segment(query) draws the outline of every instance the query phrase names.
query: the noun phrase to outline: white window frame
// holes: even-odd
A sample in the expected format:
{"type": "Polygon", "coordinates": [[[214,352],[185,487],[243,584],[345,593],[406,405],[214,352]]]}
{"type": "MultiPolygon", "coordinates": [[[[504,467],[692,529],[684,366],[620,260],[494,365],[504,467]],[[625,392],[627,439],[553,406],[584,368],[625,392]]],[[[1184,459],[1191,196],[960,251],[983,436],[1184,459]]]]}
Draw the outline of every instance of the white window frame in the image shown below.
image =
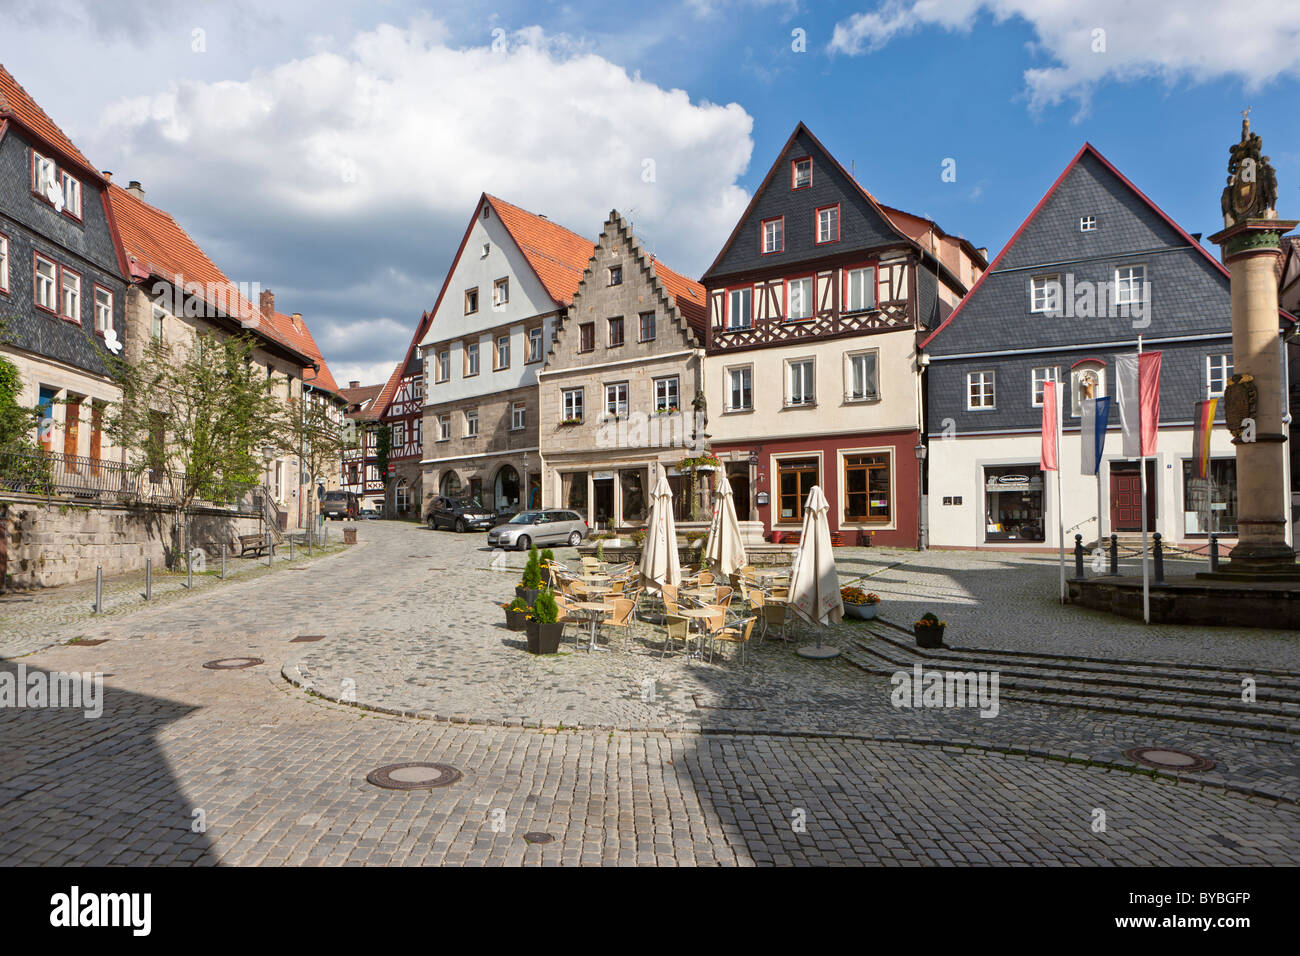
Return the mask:
{"type": "Polygon", "coordinates": [[[54,160],[33,151],[33,190],[42,198],[48,200],[48,188],[50,181],[57,179],[58,174],[57,165],[54,160]]]}
{"type": "Polygon", "coordinates": [[[0,292],[9,293],[10,289],[10,269],[9,242],[8,237],[4,235],[0,235],[0,292]]]}
{"type": "Polygon", "coordinates": [[[994,370],[986,369],[967,373],[966,410],[972,411],[996,410],[996,374],[994,370]],[[978,393],[979,404],[972,402],[978,393]]]}
{"type": "Polygon", "coordinates": [[[105,333],[112,324],[113,308],[114,303],[112,292],[99,286],[94,286],[94,328],[96,332],[105,333]],[[107,302],[101,302],[102,295],[107,302]]]}
{"type": "Polygon", "coordinates": [[[754,291],[753,286],[728,290],[727,295],[726,329],[747,329],[753,326],[753,301],[754,291]],[[741,301],[746,303],[745,310],[746,314],[744,323],[738,322],[736,318],[738,296],[741,301]]]}
{"type": "Polygon", "coordinates": [[[477,409],[469,409],[464,411],[465,433],[465,438],[476,438],[479,434],[479,418],[477,409]]]}
{"type": "Polygon", "coordinates": [[[451,352],[449,348],[444,348],[437,352],[435,358],[435,369],[436,383],[447,382],[450,377],[450,356],[451,352]]]}
{"type": "Polygon", "coordinates": [[[1057,313],[1061,312],[1061,302],[1063,291],[1059,274],[1032,277],[1030,285],[1030,312],[1034,314],[1057,313]]]}
{"type": "Polygon", "coordinates": [[[1222,397],[1227,383],[1233,374],[1233,357],[1231,353],[1206,354],[1206,398],[1222,397]],[[1215,390],[1213,386],[1216,366],[1221,369],[1221,383],[1219,389],[1215,390]]]}
{"type": "Polygon", "coordinates": [[[1031,406],[1040,409],[1043,405],[1043,396],[1044,386],[1047,381],[1060,382],[1060,370],[1059,366],[1032,367],[1031,374],[1031,406]],[[1044,376],[1039,373],[1051,373],[1044,376]]]}
{"type": "Polygon", "coordinates": [[[863,266],[846,270],[845,283],[845,311],[852,312],[864,311],[875,308],[876,278],[874,266],[863,266]],[[866,300],[861,303],[854,305],[854,277],[861,275],[861,293],[866,300]]]}
{"type": "Polygon", "coordinates": [[[438,442],[444,442],[449,441],[451,437],[451,416],[448,414],[442,414],[438,416],[438,442]]]}
{"type": "Polygon", "coordinates": [[[785,380],[785,407],[816,406],[816,363],[813,357],[786,359],[785,380]],[[799,387],[796,393],[796,379],[799,387]]]}
{"type": "Polygon", "coordinates": [[[474,376],[479,374],[481,369],[480,343],[475,341],[464,343],[465,355],[465,373],[466,377],[474,376]]]}
{"type": "Polygon", "coordinates": [[[479,289],[477,286],[469,288],[464,291],[464,315],[470,315],[476,314],[479,310],[479,289]],[[471,296],[473,306],[471,309],[471,296]]]}
{"type": "Polygon", "coordinates": [[[526,402],[521,401],[512,403],[511,412],[511,431],[517,431],[526,428],[526,402]]]}
{"type": "Polygon", "coordinates": [[[628,415],[630,408],[630,383],[626,381],[605,383],[605,398],[604,413],[606,417],[617,417],[622,418],[628,415]]]}
{"type": "Polygon", "coordinates": [[[1114,275],[1115,289],[1115,298],[1114,303],[1117,307],[1138,305],[1142,304],[1146,286],[1146,266],[1141,264],[1116,267],[1114,275]]]}
{"type": "Polygon", "coordinates": [[[845,401],[850,402],[871,402],[880,400],[880,362],[878,348],[847,353],[845,357],[845,401]],[[868,359],[874,364],[875,391],[870,394],[866,393],[865,386],[866,375],[864,370],[863,379],[864,387],[861,395],[852,388],[856,377],[856,367],[860,360],[864,361],[868,359]]]}
{"type": "Polygon", "coordinates": [[[64,198],[64,211],[80,220],[82,216],[82,185],[80,180],[61,170],[60,174],[62,190],[64,198]]]}
{"type": "Polygon", "coordinates": [[[812,183],[812,161],[811,157],[804,157],[791,161],[791,189],[801,189],[810,187],[812,183]],[[800,185],[798,178],[800,165],[806,165],[807,169],[807,180],[800,185]]]}
{"type": "Polygon", "coordinates": [[[1088,216],[1081,216],[1079,222],[1079,228],[1080,232],[1087,232],[1096,231],[1097,227],[1097,221],[1095,216],[1090,215],[1088,216]]]}
{"type": "MultiPolygon", "coordinates": [[[[151,342],[155,345],[162,345],[165,339],[165,319],[168,314],[165,308],[154,302],[151,308],[151,342]]],[[[268,380],[271,371],[268,367],[268,380]]]]}
{"type": "Polygon", "coordinates": [[[505,305],[509,302],[509,276],[495,280],[493,286],[493,306],[499,308],[505,305]]]}
{"type": "Polygon", "coordinates": [[[791,321],[803,320],[812,318],[815,311],[813,299],[815,294],[814,276],[805,276],[786,280],[786,318],[791,321]],[[805,295],[801,296],[801,306],[806,308],[805,314],[796,314],[794,304],[796,287],[807,290],[805,295]]]}
{"type": "Polygon", "coordinates": [[[763,221],[761,225],[762,235],[761,253],[765,255],[779,253],[784,250],[784,216],[763,221]]]}
{"type": "Polygon", "coordinates": [[[529,364],[541,361],[543,357],[544,335],[543,327],[539,326],[528,330],[528,342],[529,356],[525,364],[529,364]]]}
{"type": "Polygon", "coordinates": [[[654,379],[655,412],[659,412],[672,408],[681,409],[679,376],[674,375],[654,379]]]}
{"type": "Polygon", "coordinates": [[[583,387],[562,389],[562,420],[572,420],[585,421],[585,400],[583,387]]]}
{"type": "Polygon", "coordinates": [[[61,317],[81,324],[81,293],[82,281],[80,275],[68,269],[61,269],[59,283],[59,313],[61,317]],[[69,289],[69,282],[73,284],[69,289]]]}
{"type": "Polygon", "coordinates": [[[838,203],[816,209],[816,244],[828,244],[838,242],[840,238],[840,209],[838,203]],[[823,229],[823,217],[825,217],[825,229],[823,229]],[[831,228],[833,224],[833,235],[831,228]]]}
{"type": "Polygon", "coordinates": [[[495,359],[496,359],[495,370],[501,370],[510,368],[510,338],[509,334],[500,335],[495,338],[495,359]]]}
{"type": "Polygon", "coordinates": [[[56,262],[37,253],[34,257],[33,266],[33,296],[35,304],[42,308],[57,314],[60,306],[61,290],[59,282],[59,267],[56,262]],[[48,277],[42,275],[40,268],[41,264],[49,265],[51,272],[48,277]],[[44,296],[40,295],[43,289],[49,293],[44,296]]]}
{"type": "Polygon", "coordinates": [[[726,411],[753,411],[753,365],[731,367],[727,368],[727,384],[726,411]],[[734,400],[737,391],[734,376],[738,373],[744,373],[744,384],[741,390],[742,394],[748,397],[748,401],[737,405],[734,400]]]}

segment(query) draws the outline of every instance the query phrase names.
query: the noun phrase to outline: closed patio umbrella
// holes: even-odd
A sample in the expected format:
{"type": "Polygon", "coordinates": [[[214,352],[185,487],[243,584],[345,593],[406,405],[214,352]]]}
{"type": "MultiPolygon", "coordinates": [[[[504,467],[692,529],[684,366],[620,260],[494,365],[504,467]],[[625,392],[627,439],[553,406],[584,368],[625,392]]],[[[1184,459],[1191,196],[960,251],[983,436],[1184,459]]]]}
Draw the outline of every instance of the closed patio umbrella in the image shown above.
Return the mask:
{"type": "Polygon", "coordinates": [[[730,576],[746,563],[746,556],[735,508],[733,491],[725,474],[720,474],[714,498],[715,505],[705,550],[705,559],[708,565],[726,577],[730,576]]]}
{"type": "Polygon", "coordinates": [[[662,466],[657,464],[657,480],[651,492],[651,504],[641,563],[641,579],[647,587],[657,591],[664,585],[678,586],[682,578],[676,542],[675,523],[673,513],[672,490],[662,466]]]}
{"type": "Polygon", "coordinates": [[[804,657],[825,658],[838,656],[838,648],[821,645],[820,630],[825,625],[842,621],[843,607],[831,543],[827,515],[829,506],[820,486],[812,486],[806,502],[800,545],[791,574],[788,605],[798,616],[817,627],[817,643],[798,648],[797,653],[804,657]]]}

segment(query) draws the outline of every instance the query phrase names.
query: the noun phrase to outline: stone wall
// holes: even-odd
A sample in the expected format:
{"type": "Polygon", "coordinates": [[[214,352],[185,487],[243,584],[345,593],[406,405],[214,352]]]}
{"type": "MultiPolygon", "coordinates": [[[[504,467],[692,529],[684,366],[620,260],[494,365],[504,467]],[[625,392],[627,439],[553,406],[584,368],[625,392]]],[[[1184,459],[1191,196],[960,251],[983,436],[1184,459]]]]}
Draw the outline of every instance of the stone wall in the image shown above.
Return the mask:
{"type": "MultiPolygon", "coordinates": [[[[107,576],[142,570],[148,557],[157,569],[185,565],[178,548],[178,515],[170,509],[138,505],[82,505],[16,495],[0,501],[0,590],[50,587],[93,579],[99,565],[107,576]]],[[[221,545],[225,542],[229,555],[238,555],[238,535],[259,533],[262,525],[257,517],[212,509],[198,509],[192,516],[193,547],[201,548],[207,561],[219,561],[221,545]]]]}

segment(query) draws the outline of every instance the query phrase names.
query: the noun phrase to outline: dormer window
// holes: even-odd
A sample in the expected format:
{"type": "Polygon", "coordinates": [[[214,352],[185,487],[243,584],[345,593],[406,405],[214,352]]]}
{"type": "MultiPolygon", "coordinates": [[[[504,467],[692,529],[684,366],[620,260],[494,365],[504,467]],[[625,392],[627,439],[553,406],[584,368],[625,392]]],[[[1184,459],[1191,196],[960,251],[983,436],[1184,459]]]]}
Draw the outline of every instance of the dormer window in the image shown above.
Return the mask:
{"type": "Polygon", "coordinates": [[[810,157],[792,160],[792,189],[798,189],[810,186],[812,177],[812,161],[810,157]]]}
{"type": "Polygon", "coordinates": [[[1086,232],[1095,231],[1097,226],[1096,216],[1082,216],[1079,221],[1079,228],[1080,232],[1086,232]]]}
{"type": "Polygon", "coordinates": [[[82,186],[79,180],[63,171],[62,175],[62,189],[64,201],[64,211],[79,220],[82,215],[82,186]]]}
{"type": "Polygon", "coordinates": [[[51,183],[55,182],[56,168],[53,160],[33,152],[33,190],[43,197],[47,197],[51,183]]]}

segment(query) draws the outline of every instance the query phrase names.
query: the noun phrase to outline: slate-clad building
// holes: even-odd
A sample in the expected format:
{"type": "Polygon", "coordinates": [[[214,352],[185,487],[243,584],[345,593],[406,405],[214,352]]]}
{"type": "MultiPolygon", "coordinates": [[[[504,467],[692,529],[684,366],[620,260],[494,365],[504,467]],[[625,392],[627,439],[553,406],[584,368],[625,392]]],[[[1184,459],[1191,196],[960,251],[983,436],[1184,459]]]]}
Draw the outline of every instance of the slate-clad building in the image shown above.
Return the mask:
{"type": "Polygon", "coordinates": [[[929,453],[929,541],[936,546],[1057,548],[1055,478],[1039,471],[1043,381],[1056,379],[1065,388],[1062,478],[1066,542],[1141,530],[1140,464],[1122,456],[1118,410],[1114,406],[1099,479],[1081,474],[1080,401],[1088,394],[1114,397],[1115,355],[1134,352],[1141,334],[1144,349],[1162,351],[1161,410],[1157,457],[1148,460],[1148,527],[1171,541],[1205,539],[1211,529],[1231,538],[1237,515],[1235,460],[1230,434],[1221,425],[1212,432],[1211,483],[1193,477],[1191,465],[1195,403],[1220,394],[1233,372],[1228,273],[1218,259],[1156,206],[1090,145],[1085,143],[954,313],[921,343],[928,360],[925,383],[929,453]]]}
{"type": "Polygon", "coordinates": [[[829,527],[854,545],[860,540],[914,548],[918,543],[920,476],[916,449],[922,439],[921,374],[916,352],[917,336],[937,327],[950,313],[984,267],[983,256],[965,240],[947,234],[932,221],[885,205],[857,183],[801,122],[787,141],[719,255],[702,278],[709,301],[706,346],[707,433],[732,485],[740,519],[760,521],[766,531],[798,532],[809,488],[820,484],[830,504],[829,527]]]}
{"type": "Polygon", "coordinates": [[[0,65],[0,352],[17,366],[23,383],[19,403],[45,410],[38,440],[52,452],[83,458],[121,460],[121,451],[111,447],[104,427],[106,406],[120,399],[120,391],[110,377],[103,356],[124,341],[125,269],[111,211],[106,201],[107,181],[24,89],[0,65]]]}

